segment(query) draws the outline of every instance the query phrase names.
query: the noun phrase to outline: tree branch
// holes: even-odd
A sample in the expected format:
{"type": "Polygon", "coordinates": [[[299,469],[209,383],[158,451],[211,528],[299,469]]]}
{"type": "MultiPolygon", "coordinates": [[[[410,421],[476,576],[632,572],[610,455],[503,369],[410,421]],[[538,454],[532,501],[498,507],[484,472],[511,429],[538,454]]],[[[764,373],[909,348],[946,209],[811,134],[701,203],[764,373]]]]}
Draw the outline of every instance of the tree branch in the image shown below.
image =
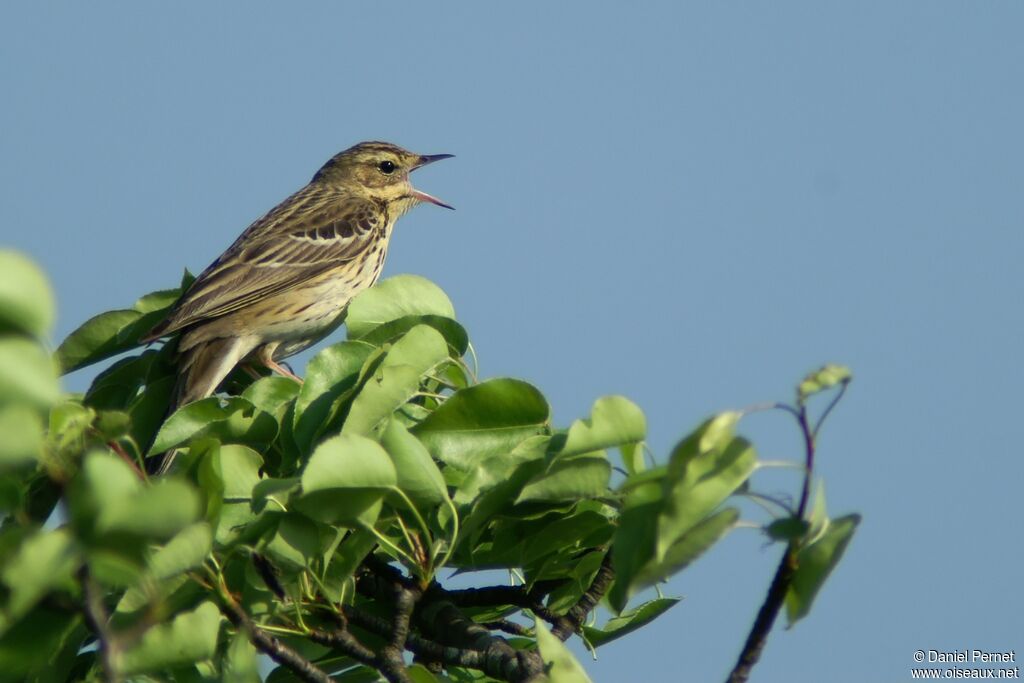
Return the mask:
{"type": "MultiPolygon", "coordinates": [[[[800,547],[801,539],[794,539],[789,542],[774,576],[769,589],[735,665],[727,680],[728,683],[746,683],[754,666],[758,661],[766,645],[768,636],[782,607],[789,587],[798,567],[797,557],[800,547]]],[[[796,410],[791,410],[799,425],[805,444],[805,466],[800,498],[795,517],[803,520],[808,505],[815,458],[815,432],[810,426],[805,405],[801,403],[796,410]]]]}
{"type": "Polygon", "coordinates": [[[552,634],[564,641],[577,632],[590,613],[597,605],[614,580],[615,574],[611,564],[611,553],[609,550],[605,555],[591,585],[572,608],[553,625],[552,634]]]}
{"type": "Polygon", "coordinates": [[[99,658],[104,672],[105,680],[111,683],[118,683],[122,680],[115,663],[117,647],[114,637],[108,626],[109,617],[103,602],[103,598],[89,572],[87,565],[83,565],[78,574],[82,585],[83,597],[83,611],[87,624],[97,637],[99,658]]]}
{"type": "Polygon", "coordinates": [[[273,636],[259,628],[230,596],[222,594],[221,607],[223,613],[236,628],[245,630],[254,646],[274,661],[288,668],[300,679],[309,683],[332,683],[332,679],[324,671],[273,636]]]}

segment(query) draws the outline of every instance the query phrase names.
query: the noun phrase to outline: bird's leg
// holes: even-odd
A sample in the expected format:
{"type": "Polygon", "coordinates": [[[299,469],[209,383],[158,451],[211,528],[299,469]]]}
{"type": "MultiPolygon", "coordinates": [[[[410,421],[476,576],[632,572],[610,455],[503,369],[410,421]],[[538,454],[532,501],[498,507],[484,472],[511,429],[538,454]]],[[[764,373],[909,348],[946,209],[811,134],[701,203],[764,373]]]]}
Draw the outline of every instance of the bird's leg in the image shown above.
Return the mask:
{"type": "Polygon", "coordinates": [[[257,357],[260,363],[272,370],[285,377],[292,379],[301,385],[304,381],[301,377],[297,376],[286,367],[278,363],[273,359],[273,355],[276,345],[265,345],[259,351],[257,357]]]}

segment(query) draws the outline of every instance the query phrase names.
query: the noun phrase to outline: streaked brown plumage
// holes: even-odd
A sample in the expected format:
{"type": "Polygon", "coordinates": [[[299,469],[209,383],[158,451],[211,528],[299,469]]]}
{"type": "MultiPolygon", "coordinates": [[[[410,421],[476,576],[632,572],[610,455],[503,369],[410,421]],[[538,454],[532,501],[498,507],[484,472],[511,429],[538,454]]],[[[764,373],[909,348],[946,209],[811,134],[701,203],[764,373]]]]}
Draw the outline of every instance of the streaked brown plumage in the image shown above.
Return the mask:
{"type": "MultiPolygon", "coordinates": [[[[168,315],[142,342],[180,332],[178,377],[170,410],[211,395],[230,371],[241,361],[255,361],[290,376],[277,362],[312,345],[337,328],[352,297],[374,283],[381,273],[394,221],[421,201],[453,208],[411,186],[407,175],[414,169],[452,155],[418,155],[386,142],[362,142],[336,155],[317,172],[310,183],[249,226],[229,248],[199,275],[168,315]]],[[[170,455],[154,468],[165,473],[173,459],[170,455]]]]}

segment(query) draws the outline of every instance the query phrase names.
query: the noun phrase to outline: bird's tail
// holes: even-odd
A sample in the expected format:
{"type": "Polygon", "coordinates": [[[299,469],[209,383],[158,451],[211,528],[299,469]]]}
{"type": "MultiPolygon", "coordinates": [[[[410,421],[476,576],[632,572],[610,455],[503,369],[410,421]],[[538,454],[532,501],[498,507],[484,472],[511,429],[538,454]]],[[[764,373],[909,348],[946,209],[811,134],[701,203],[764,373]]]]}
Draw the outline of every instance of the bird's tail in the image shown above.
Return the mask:
{"type": "MultiPolygon", "coordinates": [[[[165,418],[170,417],[177,409],[190,403],[212,395],[223,380],[231,371],[252,349],[238,337],[228,337],[197,344],[180,353],[178,361],[178,371],[177,378],[165,418]]],[[[146,462],[147,473],[159,476],[168,472],[174,461],[177,454],[177,449],[172,449],[164,453],[149,457],[146,462]]]]}

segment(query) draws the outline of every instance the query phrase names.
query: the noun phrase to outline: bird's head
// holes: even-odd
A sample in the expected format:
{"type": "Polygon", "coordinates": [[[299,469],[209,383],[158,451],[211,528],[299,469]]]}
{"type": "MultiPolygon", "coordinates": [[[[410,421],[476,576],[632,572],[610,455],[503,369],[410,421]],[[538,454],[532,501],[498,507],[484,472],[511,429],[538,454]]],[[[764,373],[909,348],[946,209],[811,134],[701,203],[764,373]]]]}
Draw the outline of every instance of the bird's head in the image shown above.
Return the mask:
{"type": "Polygon", "coordinates": [[[360,143],[334,156],[316,174],[313,179],[314,183],[320,182],[341,187],[373,199],[382,200],[396,207],[399,213],[403,213],[417,203],[428,202],[453,210],[453,207],[428,194],[413,188],[409,179],[410,172],[427,164],[454,156],[449,154],[423,155],[416,154],[390,143],[370,141],[360,143]]]}

